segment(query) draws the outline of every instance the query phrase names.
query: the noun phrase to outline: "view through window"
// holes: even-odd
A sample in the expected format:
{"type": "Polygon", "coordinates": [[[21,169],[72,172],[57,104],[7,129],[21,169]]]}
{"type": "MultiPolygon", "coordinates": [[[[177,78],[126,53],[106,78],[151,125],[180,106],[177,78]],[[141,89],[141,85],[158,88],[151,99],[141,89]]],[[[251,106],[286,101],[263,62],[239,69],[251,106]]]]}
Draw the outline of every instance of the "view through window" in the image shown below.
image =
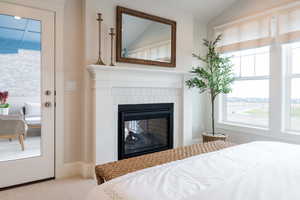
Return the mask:
{"type": "Polygon", "coordinates": [[[4,15],[0,14],[0,100],[2,99],[0,103],[0,162],[3,161],[36,157],[41,155],[42,120],[41,107],[41,26],[41,21],[14,16],[4,15]],[[4,101],[3,94],[7,94],[4,101]]]}
{"type": "Polygon", "coordinates": [[[230,56],[232,60],[234,67],[233,67],[236,79],[232,86],[232,92],[224,97],[222,106],[223,112],[222,120],[225,122],[236,123],[261,127],[268,127],[269,123],[269,79],[270,57],[269,47],[258,48],[234,52],[225,54],[225,56],[230,56]]]}

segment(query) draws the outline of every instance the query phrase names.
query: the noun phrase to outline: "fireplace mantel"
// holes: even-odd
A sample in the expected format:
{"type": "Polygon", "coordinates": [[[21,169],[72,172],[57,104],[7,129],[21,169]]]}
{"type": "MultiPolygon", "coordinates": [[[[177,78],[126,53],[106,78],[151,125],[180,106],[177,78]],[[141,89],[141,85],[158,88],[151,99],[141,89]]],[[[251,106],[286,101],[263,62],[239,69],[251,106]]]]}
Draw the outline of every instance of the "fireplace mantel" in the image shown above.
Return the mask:
{"type": "Polygon", "coordinates": [[[171,70],[164,69],[160,69],[131,67],[119,67],[115,66],[113,67],[109,66],[93,65],[89,65],[86,69],[90,72],[91,78],[94,82],[94,87],[101,87],[105,86],[110,87],[139,87],[139,88],[143,87],[164,88],[183,88],[184,79],[190,75],[187,72],[171,70]]]}
{"type": "Polygon", "coordinates": [[[176,74],[184,74],[188,75],[188,73],[187,72],[173,69],[156,68],[157,69],[152,68],[136,67],[128,67],[112,66],[94,65],[90,65],[86,68],[92,73],[96,73],[100,71],[109,71],[114,72],[112,71],[127,72],[138,72],[155,73],[159,73],[176,74]]]}
{"type": "Polygon", "coordinates": [[[118,126],[118,105],[127,104],[137,104],[174,103],[174,147],[190,144],[192,143],[192,107],[191,92],[185,86],[185,81],[190,75],[186,72],[170,69],[157,68],[127,67],[90,65],[86,67],[90,74],[92,96],[93,124],[93,132],[95,140],[94,146],[95,152],[95,164],[101,164],[118,160],[118,136],[117,132],[118,126]]]}

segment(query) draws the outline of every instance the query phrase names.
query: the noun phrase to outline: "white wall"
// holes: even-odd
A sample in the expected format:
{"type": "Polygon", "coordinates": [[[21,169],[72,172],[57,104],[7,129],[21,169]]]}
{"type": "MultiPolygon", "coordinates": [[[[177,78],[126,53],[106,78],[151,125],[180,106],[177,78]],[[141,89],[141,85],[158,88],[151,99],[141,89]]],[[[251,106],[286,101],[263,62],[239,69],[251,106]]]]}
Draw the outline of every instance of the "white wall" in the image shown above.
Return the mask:
{"type": "MultiPolygon", "coordinates": [[[[197,89],[193,89],[193,96],[192,94],[193,102],[192,100],[193,113],[192,118],[193,116],[193,128],[192,126],[193,132],[193,137],[196,141],[197,140],[201,139],[201,135],[205,129],[206,114],[206,107],[205,94],[200,94],[198,90],[197,89]]],[[[207,24],[199,21],[198,20],[194,20],[194,40],[193,53],[198,54],[204,55],[206,53],[206,49],[203,45],[203,39],[208,37],[207,36],[207,24]]],[[[203,65],[203,63],[199,62],[200,61],[194,58],[193,57],[193,62],[192,66],[195,67],[203,65]]]]}
{"type": "MultiPolygon", "coordinates": [[[[208,29],[209,35],[212,36],[213,31],[213,27],[227,23],[245,17],[264,11],[268,9],[276,7],[292,2],[297,2],[297,0],[240,0],[235,3],[229,8],[220,15],[213,20],[209,22],[208,29]]],[[[300,137],[295,135],[290,135],[280,134],[281,130],[278,130],[278,123],[276,127],[271,127],[270,131],[259,130],[250,128],[246,128],[230,126],[225,126],[219,127],[218,131],[229,135],[231,141],[238,143],[242,143],[259,140],[271,140],[288,142],[295,143],[300,143],[300,137]]],[[[205,127],[209,132],[211,125],[210,126],[211,121],[210,118],[207,118],[205,127]]],[[[210,109],[206,109],[206,115],[210,117],[210,109]]],[[[208,98],[206,101],[208,102],[208,98]]]]}
{"type": "MultiPolygon", "coordinates": [[[[156,2],[154,5],[152,1],[144,0],[125,0],[121,1],[117,0],[85,0],[85,14],[85,65],[95,63],[98,57],[98,27],[96,19],[97,13],[99,12],[103,14],[103,49],[102,47],[104,60],[107,64],[109,61],[109,54],[110,50],[108,33],[109,27],[115,27],[116,7],[118,5],[142,11],[151,14],[177,21],[177,67],[173,69],[168,67],[169,70],[180,70],[189,71],[192,67],[193,61],[191,55],[194,50],[194,34],[197,37],[202,38],[206,36],[206,26],[203,24],[199,25],[195,23],[192,14],[184,12],[178,9],[172,8],[162,2],[160,3],[156,2]],[[195,24],[197,30],[194,31],[195,24]]],[[[85,148],[85,153],[84,160],[89,163],[93,158],[91,146],[93,142],[91,123],[92,115],[92,110],[89,109],[91,104],[90,99],[91,94],[90,93],[89,76],[84,67],[85,75],[85,80],[84,84],[85,90],[84,110],[85,112],[84,116],[85,122],[84,129],[85,138],[84,142],[85,148]]],[[[194,103],[195,108],[191,109],[197,111],[194,113],[189,113],[195,118],[193,119],[198,122],[202,119],[194,119],[201,116],[200,108],[201,100],[198,100],[198,96],[193,97],[197,99],[194,103]]],[[[118,63],[118,66],[128,66],[154,68],[153,66],[137,65],[121,63],[118,63]]],[[[193,127],[196,137],[201,131],[202,125],[193,127]]]]}
{"type": "Polygon", "coordinates": [[[65,82],[64,103],[65,108],[64,109],[65,113],[64,120],[65,118],[64,146],[64,163],[70,163],[82,160],[82,150],[83,152],[82,143],[82,134],[81,130],[82,122],[82,116],[81,112],[82,102],[82,70],[84,54],[83,45],[83,30],[82,7],[82,0],[66,0],[64,14],[65,14],[64,19],[64,78],[65,82]],[[69,88],[70,81],[76,83],[76,88],[69,88]]]}

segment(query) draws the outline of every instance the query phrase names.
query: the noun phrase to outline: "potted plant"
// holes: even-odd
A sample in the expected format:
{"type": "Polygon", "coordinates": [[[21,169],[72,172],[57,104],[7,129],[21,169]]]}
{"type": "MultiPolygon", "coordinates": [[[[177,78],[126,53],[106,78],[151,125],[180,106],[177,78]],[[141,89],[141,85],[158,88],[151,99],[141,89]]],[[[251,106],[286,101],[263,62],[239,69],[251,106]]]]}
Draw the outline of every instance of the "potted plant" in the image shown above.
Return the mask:
{"type": "Polygon", "coordinates": [[[232,70],[233,65],[229,57],[222,56],[217,50],[217,45],[221,38],[220,34],[215,40],[211,41],[205,39],[203,44],[207,49],[207,54],[204,56],[192,54],[195,57],[204,63],[204,66],[200,66],[195,68],[191,71],[194,77],[189,80],[185,82],[189,88],[198,88],[201,93],[205,92],[209,92],[210,101],[211,105],[211,117],[212,133],[210,134],[204,133],[202,136],[204,142],[219,140],[226,140],[227,135],[223,134],[215,134],[215,103],[216,97],[220,94],[227,94],[231,92],[231,85],[234,81],[233,68],[232,70]]]}
{"type": "Polygon", "coordinates": [[[8,92],[6,91],[2,92],[0,92],[0,115],[8,115],[9,113],[9,104],[7,102],[8,96],[8,92]]]}

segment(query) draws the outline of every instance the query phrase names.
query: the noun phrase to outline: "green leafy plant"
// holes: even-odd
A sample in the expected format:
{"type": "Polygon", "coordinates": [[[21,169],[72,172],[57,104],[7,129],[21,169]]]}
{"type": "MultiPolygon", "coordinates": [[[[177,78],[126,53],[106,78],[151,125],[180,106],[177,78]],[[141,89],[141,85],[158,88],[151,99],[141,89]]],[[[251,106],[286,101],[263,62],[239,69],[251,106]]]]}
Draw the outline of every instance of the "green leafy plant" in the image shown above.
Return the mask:
{"type": "Polygon", "coordinates": [[[212,130],[212,134],[215,135],[215,119],[214,112],[215,108],[214,104],[217,96],[220,94],[227,94],[231,92],[231,86],[234,80],[233,70],[232,68],[233,66],[230,57],[226,57],[221,55],[217,50],[217,45],[221,38],[220,34],[215,40],[211,41],[205,39],[203,44],[207,49],[207,54],[204,56],[192,54],[192,55],[201,61],[204,62],[204,66],[199,66],[192,69],[191,73],[195,76],[186,82],[186,83],[189,88],[198,88],[201,93],[208,91],[210,95],[211,106],[212,130]]]}

